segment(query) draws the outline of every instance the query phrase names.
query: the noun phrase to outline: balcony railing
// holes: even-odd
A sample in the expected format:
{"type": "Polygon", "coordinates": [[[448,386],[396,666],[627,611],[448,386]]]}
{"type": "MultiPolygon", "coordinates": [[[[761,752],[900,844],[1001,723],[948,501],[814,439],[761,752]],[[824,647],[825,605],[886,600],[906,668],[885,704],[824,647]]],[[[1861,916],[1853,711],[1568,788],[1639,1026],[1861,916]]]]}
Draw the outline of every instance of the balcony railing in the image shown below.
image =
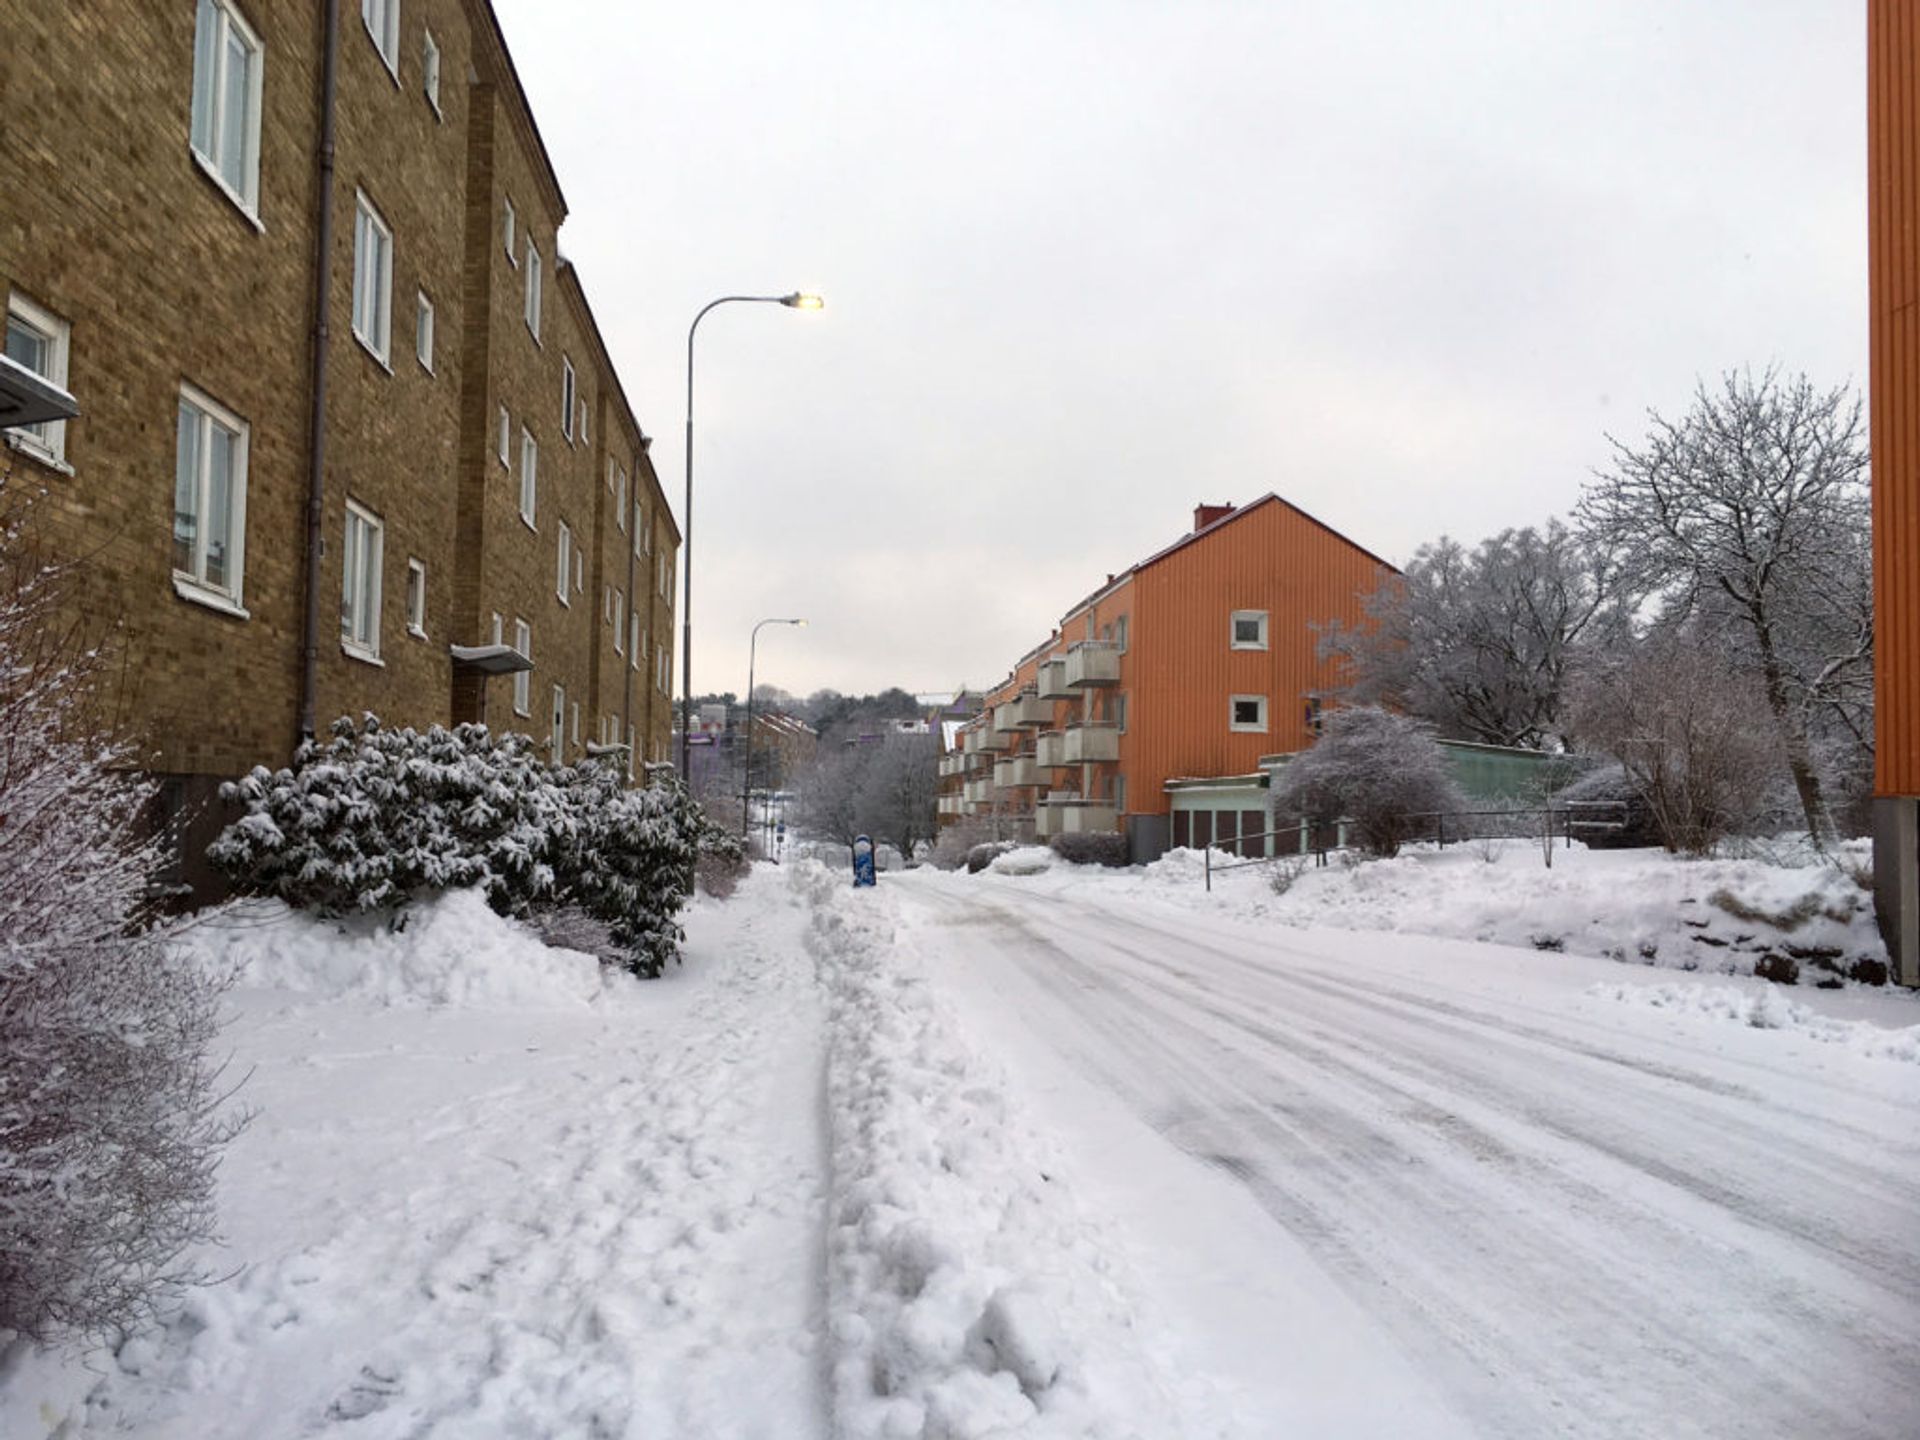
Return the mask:
{"type": "Polygon", "coordinates": [[[1120,652],[1112,641],[1082,641],[1069,648],[1065,663],[1065,683],[1070,688],[1117,685],[1120,679],[1120,652]]]}
{"type": "Polygon", "coordinates": [[[1064,731],[1043,731],[1036,737],[1035,750],[1035,764],[1042,769],[1049,769],[1066,764],[1065,753],[1066,736],[1064,731]]]}
{"type": "Polygon", "coordinates": [[[994,785],[1000,789],[1033,786],[1044,782],[1036,766],[1034,756],[1029,753],[1003,759],[997,762],[994,768],[994,785]]]}
{"type": "Polygon", "coordinates": [[[1036,693],[1028,692],[994,707],[993,728],[1000,733],[1016,732],[1024,728],[1052,724],[1053,706],[1051,702],[1042,701],[1036,693]]]}
{"type": "Polygon", "coordinates": [[[963,800],[970,805],[982,805],[991,804],[994,783],[989,779],[968,780],[963,791],[963,800]]]}
{"type": "Polygon", "coordinates": [[[1044,838],[1062,834],[1093,833],[1113,833],[1119,829],[1119,815],[1115,805],[1103,800],[1087,800],[1077,793],[1049,795],[1035,808],[1035,837],[1044,838]]]}
{"type": "Polygon", "coordinates": [[[1077,693],[1066,679],[1067,663],[1065,654],[1046,659],[1038,665],[1037,694],[1042,701],[1068,700],[1077,698],[1077,693]]]}
{"type": "Polygon", "coordinates": [[[1061,763],[1067,764],[1116,762],[1119,758],[1119,731],[1117,725],[1106,722],[1088,722],[1069,726],[1064,733],[1063,757],[1061,763]]]}

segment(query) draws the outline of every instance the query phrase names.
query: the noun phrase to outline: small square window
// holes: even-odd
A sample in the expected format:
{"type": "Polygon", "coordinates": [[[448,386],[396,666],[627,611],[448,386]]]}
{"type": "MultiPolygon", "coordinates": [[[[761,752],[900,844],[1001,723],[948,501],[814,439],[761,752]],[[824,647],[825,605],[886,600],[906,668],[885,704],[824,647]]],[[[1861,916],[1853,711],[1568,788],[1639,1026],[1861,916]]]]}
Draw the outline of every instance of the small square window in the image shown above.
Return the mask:
{"type": "Polygon", "coordinates": [[[189,144],[200,165],[249,217],[257,221],[263,46],[229,0],[198,0],[189,144]]]}
{"type": "Polygon", "coordinates": [[[428,373],[433,373],[434,331],[435,316],[433,304],[423,291],[417,295],[416,352],[420,364],[428,373]]]}
{"type": "Polygon", "coordinates": [[[1268,612],[1263,610],[1243,610],[1233,612],[1231,618],[1231,648],[1238,650],[1268,650],[1268,612]]]}
{"type": "Polygon", "coordinates": [[[430,30],[424,33],[423,50],[423,90],[437,117],[443,118],[440,95],[441,52],[430,30]]]}
{"type": "Polygon", "coordinates": [[[1255,695],[1233,695],[1230,700],[1230,730],[1239,733],[1266,733],[1268,728],[1267,719],[1267,700],[1265,696],[1255,695]]]}
{"type": "Polygon", "coordinates": [[[409,633],[418,638],[426,639],[426,568],[423,562],[410,558],[408,562],[407,591],[407,628],[409,633]]]}
{"type": "MultiPolygon", "coordinates": [[[[71,330],[67,322],[16,293],[8,298],[4,351],[7,358],[63,390],[67,388],[71,330]]],[[[14,427],[6,433],[9,439],[27,452],[54,465],[64,467],[65,420],[55,420],[14,427]]]]}

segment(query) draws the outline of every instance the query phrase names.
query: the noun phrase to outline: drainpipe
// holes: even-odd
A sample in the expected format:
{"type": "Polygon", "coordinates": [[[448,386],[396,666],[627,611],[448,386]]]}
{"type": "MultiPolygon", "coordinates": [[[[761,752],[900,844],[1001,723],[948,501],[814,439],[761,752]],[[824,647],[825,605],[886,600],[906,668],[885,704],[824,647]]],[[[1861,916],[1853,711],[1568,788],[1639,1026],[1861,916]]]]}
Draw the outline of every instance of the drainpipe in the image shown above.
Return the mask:
{"type": "Polygon", "coordinates": [[[339,0],[326,0],[319,159],[319,191],[316,213],[316,258],[314,268],[314,315],[309,446],[305,586],[299,740],[315,738],[321,575],[324,517],[325,427],[329,344],[330,276],[335,158],[336,81],[339,44],[339,0]]]}

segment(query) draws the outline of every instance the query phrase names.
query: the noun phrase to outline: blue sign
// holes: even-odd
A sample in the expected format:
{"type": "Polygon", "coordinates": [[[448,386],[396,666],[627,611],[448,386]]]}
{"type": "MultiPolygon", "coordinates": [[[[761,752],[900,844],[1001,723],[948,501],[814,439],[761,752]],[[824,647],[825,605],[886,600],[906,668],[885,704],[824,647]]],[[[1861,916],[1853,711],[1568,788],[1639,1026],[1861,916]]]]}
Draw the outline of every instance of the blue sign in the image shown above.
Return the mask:
{"type": "Polygon", "coordinates": [[[873,843],[869,837],[862,835],[855,838],[853,849],[854,884],[856,888],[864,886],[870,887],[876,885],[876,875],[873,843]]]}

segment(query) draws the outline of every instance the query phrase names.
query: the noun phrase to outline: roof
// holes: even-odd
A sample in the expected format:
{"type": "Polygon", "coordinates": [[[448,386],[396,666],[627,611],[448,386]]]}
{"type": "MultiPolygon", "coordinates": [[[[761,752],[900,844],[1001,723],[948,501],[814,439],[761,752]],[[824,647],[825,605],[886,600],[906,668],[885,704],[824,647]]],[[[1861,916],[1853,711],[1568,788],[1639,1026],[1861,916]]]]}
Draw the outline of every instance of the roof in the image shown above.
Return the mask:
{"type": "Polygon", "coordinates": [[[479,38],[491,40],[493,49],[502,63],[513,114],[531,140],[537,163],[538,177],[545,185],[561,219],[568,213],[568,207],[558,181],[557,172],[533,116],[533,111],[490,0],[469,0],[468,10],[484,24],[475,26],[479,38]]]}

